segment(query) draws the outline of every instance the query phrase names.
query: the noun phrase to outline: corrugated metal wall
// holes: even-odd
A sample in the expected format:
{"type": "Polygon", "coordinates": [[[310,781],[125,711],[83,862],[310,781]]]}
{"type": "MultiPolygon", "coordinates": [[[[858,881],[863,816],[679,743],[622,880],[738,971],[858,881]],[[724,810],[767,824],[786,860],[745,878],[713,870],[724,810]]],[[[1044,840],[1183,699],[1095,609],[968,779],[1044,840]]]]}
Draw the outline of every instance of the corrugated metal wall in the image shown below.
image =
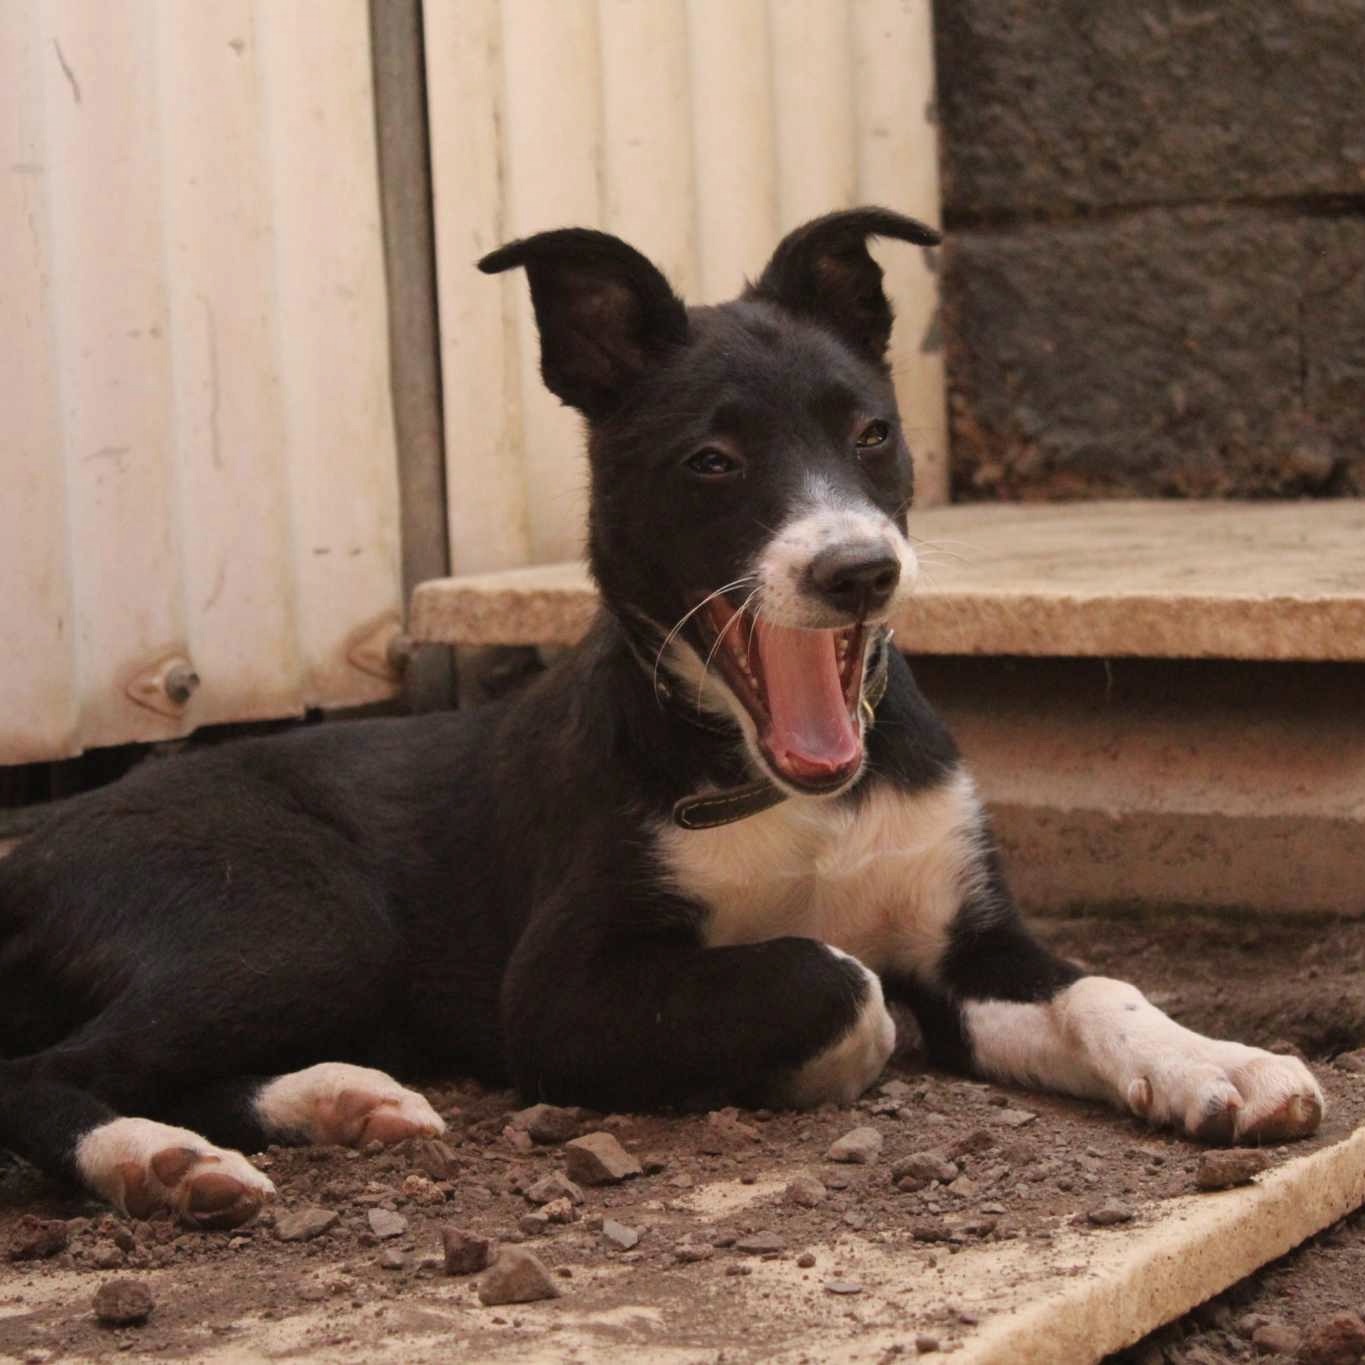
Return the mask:
{"type": "MultiPolygon", "coordinates": [[[[443,362],[451,546],[455,570],[467,572],[577,556],[581,545],[585,478],[577,420],[543,390],[525,281],[518,273],[492,281],[472,269],[477,257],[508,238],[572,223],[616,231],[651,256],[694,302],[727,298],[759,270],[782,232],[833,207],[876,201],[937,222],[938,190],[932,103],[930,0],[427,0],[425,11],[443,362]]],[[[902,405],[916,450],[922,503],[944,500],[947,488],[942,358],[932,338],[937,292],[926,256],[916,249],[878,248],[899,313],[894,362],[902,405]]]]}
{"type": "Polygon", "coordinates": [[[393,692],[382,646],[400,611],[396,464],[390,407],[383,255],[377,194],[366,0],[306,4],[263,0],[0,0],[0,615],[0,764],[59,757],[92,745],[170,737],[200,725],[373,700],[393,692]],[[196,671],[202,683],[183,707],[159,684],[176,659],[196,671]]]}

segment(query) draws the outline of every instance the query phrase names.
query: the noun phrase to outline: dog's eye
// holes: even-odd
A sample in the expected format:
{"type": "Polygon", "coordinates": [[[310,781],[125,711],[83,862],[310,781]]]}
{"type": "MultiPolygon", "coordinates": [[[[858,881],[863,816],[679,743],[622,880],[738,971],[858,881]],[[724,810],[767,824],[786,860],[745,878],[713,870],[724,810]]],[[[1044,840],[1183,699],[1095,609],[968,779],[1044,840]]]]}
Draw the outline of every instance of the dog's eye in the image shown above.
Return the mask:
{"type": "Polygon", "coordinates": [[[721,450],[714,448],[704,448],[687,458],[684,463],[688,470],[699,477],[709,480],[718,480],[733,476],[742,470],[742,464],[737,458],[721,450]]]}
{"type": "Polygon", "coordinates": [[[884,421],[877,420],[868,424],[859,435],[856,441],[857,447],[861,450],[873,449],[884,445],[888,440],[890,433],[890,426],[884,421]]]}

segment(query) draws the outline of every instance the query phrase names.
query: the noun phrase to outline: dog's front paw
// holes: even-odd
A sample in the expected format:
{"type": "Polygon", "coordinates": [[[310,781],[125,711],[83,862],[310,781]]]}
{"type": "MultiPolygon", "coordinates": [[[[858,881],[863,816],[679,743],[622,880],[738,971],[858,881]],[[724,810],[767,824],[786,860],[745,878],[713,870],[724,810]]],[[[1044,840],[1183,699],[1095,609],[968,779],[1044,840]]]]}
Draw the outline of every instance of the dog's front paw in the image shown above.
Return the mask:
{"type": "Polygon", "coordinates": [[[322,1063],[272,1080],[259,1092],[254,1105],[268,1131],[317,1143],[360,1147],[375,1139],[387,1146],[415,1136],[432,1137],[444,1133],[446,1124],[422,1095],[407,1088],[382,1071],[343,1063],[322,1063]]]}
{"type": "Polygon", "coordinates": [[[1127,1082],[1126,1101],[1132,1112],[1157,1123],[1169,1124],[1204,1142],[1273,1142],[1307,1136],[1317,1130],[1327,1106],[1321,1090],[1308,1068],[1299,1059],[1231,1043],[1197,1038],[1197,1044],[1164,1057],[1127,1082]]]}
{"type": "Polygon", "coordinates": [[[865,1092],[881,1073],[895,1046],[895,1024],[886,1008],[879,978],[850,955],[829,945],[823,945],[835,957],[853,966],[862,977],[861,988],[864,992],[855,1019],[837,1038],[803,1065],[782,1089],[781,1100],[792,1107],[805,1108],[825,1103],[850,1104],[865,1092]]]}

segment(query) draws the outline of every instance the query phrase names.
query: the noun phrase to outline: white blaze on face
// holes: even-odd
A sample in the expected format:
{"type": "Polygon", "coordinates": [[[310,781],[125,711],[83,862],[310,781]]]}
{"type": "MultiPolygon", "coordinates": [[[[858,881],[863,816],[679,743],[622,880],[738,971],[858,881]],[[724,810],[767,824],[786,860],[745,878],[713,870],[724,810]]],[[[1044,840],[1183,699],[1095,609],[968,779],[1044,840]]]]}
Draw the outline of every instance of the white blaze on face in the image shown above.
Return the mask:
{"type": "Polygon", "coordinates": [[[763,617],[773,624],[819,630],[846,624],[831,608],[809,593],[807,586],[810,565],[819,553],[843,543],[881,542],[900,564],[900,580],[882,616],[890,616],[912,589],[919,572],[918,558],[906,537],[887,515],[868,501],[842,498],[822,481],[812,481],[807,496],[759,555],[756,571],[759,590],[758,599],[763,617]]]}

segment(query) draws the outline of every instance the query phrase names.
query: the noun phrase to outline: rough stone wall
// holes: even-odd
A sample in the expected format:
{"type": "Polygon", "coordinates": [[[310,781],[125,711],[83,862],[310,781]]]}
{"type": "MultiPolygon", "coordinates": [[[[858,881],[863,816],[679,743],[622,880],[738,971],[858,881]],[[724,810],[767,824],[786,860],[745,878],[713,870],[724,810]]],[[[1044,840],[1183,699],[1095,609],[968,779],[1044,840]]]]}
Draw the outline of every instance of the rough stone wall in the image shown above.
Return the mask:
{"type": "Polygon", "coordinates": [[[944,315],[951,387],[955,497],[1365,495],[1365,0],[937,0],[936,26],[945,187],[944,315]]]}

